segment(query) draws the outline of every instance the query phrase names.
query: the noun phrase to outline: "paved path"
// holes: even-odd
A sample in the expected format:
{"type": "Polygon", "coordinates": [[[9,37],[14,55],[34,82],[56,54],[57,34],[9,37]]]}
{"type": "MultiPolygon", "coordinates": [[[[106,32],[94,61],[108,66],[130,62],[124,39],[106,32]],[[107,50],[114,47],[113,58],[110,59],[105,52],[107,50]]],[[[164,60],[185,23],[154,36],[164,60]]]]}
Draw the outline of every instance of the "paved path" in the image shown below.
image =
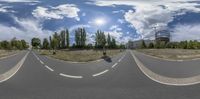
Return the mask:
{"type": "Polygon", "coordinates": [[[189,86],[183,86],[181,87],[164,85],[153,81],[144,75],[140,70],[136,64],[132,56],[128,50],[125,54],[117,56],[113,59],[112,63],[106,63],[98,62],[94,64],[76,64],[72,64],[64,63],[49,59],[42,56],[36,55],[32,52],[29,53],[27,58],[20,70],[10,79],[0,84],[0,99],[199,99],[200,95],[199,93],[200,89],[200,84],[189,86]],[[67,75],[60,75],[61,72],[67,75]],[[98,73],[95,75],[93,74],[98,73]]]}

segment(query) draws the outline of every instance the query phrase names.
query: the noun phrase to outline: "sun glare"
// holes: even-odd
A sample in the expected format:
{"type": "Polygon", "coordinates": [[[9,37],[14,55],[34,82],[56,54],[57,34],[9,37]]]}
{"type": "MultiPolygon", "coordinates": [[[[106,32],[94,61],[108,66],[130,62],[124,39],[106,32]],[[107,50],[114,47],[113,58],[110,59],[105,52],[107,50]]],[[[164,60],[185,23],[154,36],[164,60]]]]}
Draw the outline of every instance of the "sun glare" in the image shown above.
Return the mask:
{"type": "Polygon", "coordinates": [[[96,20],[95,18],[95,24],[99,26],[101,26],[105,24],[105,22],[106,24],[105,19],[101,18],[97,18],[96,20]]]}

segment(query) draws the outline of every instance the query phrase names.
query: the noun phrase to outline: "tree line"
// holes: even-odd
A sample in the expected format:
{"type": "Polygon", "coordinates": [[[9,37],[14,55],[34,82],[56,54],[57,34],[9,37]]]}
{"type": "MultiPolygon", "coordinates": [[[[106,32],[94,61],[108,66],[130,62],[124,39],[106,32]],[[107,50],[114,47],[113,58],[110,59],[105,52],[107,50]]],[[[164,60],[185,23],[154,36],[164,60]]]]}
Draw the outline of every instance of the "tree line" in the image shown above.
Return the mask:
{"type": "Polygon", "coordinates": [[[152,43],[152,42],[147,45],[143,39],[140,47],[141,48],[155,48],[160,49],[164,48],[179,49],[200,49],[200,42],[196,40],[192,40],[186,41],[188,40],[177,42],[166,42],[168,43],[161,41],[157,41],[156,43],[152,43]]]}
{"type": "Polygon", "coordinates": [[[24,40],[17,40],[15,37],[9,41],[5,40],[0,42],[0,49],[9,50],[24,50],[28,48],[29,48],[29,47],[26,41],[24,40]]]}
{"type": "Polygon", "coordinates": [[[85,29],[86,28],[79,28],[75,30],[74,41],[76,42],[70,45],[70,37],[68,29],[64,30],[59,33],[55,32],[52,36],[49,36],[49,39],[45,38],[44,37],[43,42],[38,38],[33,38],[31,41],[31,43],[34,48],[49,49],[58,49],[75,48],[82,49],[86,48],[87,49],[91,49],[95,48],[99,49],[104,47],[109,48],[125,48],[125,45],[122,44],[118,45],[117,46],[116,39],[113,37],[108,33],[108,35],[106,35],[103,31],[99,30],[95,33],[95,39],[94,37],[95,43],[96,44],[88,43],[87,42],[87,33],[85,29]]]}

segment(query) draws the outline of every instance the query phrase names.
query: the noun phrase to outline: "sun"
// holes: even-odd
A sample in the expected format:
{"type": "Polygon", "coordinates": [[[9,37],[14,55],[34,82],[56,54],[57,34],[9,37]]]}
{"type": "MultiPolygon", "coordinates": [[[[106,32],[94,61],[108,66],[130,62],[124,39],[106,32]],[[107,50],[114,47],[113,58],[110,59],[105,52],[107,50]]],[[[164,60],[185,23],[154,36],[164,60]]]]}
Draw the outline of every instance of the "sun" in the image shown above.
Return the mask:
{"type": "Polygon", "coordinates": [[[104,18],[99,18],[95,19],[94,23],[98,26],[101,26],[105,24],[106,22],[104,18]]]}

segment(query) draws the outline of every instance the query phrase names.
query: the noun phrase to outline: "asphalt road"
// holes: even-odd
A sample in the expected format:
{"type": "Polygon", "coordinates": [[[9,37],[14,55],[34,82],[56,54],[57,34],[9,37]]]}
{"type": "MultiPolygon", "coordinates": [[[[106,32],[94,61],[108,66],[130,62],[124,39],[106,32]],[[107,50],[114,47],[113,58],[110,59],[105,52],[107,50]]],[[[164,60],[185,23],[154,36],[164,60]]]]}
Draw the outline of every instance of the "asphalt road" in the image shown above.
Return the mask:
{"type": "MultiPolygon", "coordinates": [[[[63,62],[56,60],[37,55],[32,52],[28,54],[28,56],[23,65],[20,69],[13,77],[6,81],[0,84],[0,99],[199,99],[200,97],[199,90],[200,92],[200,84],[193,85],[189,86],[170,86],[161,84],[153,81],[144,75],[139,69],[129,51],[117,56],[112,59],[112,62],[107,62],[103,61],[92,63],[87,63],[83,64],[79,63],[76,64],[63,62]]],[[[15,56],[20,58],[20,55],[15,56]]]]}
{"type": "Polygon", "coordinates": [[[139,60],[141,60],[144,65],[149,69],[158,74],[163,75],[168,77],[181,78],[191,77],[195,76],[200,75],[200,59],[198,60],[182,61],[168,61],[160,59],[153,58],[140,53],[141,52],[135,52],[135,54],[139,60]]]}

